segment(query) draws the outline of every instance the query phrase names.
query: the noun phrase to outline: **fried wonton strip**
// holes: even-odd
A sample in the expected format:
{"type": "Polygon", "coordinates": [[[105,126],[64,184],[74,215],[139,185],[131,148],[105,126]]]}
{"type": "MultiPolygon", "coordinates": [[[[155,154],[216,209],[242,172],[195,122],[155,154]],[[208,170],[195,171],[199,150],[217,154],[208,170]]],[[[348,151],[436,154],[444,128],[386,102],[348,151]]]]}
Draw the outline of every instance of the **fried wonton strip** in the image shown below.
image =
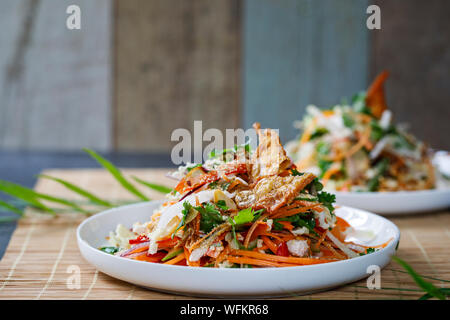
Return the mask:
{"type": "Polygon", "coordinates": [[[276,175],[290,166],[291,162],[286,153],[281,143],[278,135],[276,131],[272,129],[268,129],[260,130],[260,123],[255,123],[253,126],[257,131],[259,138],[259,144],[251,159],[252,167],[251,175],[253,179],[257,180],[261,177],[276,175]]]}
{"type": "Polygon", "coordinates": [[[388,108],[385,101],[384,88],[384,83],[387,78],[389,74],[387,71],[384,71],[378,75],[371,85],[367,91],[366,99],[365,100],[368,107],[373,115],[377,118],[381,118],[382,113],[388,108]]]}
{"type": "Polygon", "coordinates": [[[278,177],[280,176],[265,177],[258,182],[254,189],[255,198],[254,209],[264,209],[271,213],[277,210],[286,204],[291,202],[292,199],[298,195],[300,191],[304,189],[308,184],[312,182],[315,177],[312,173],[305,173],[301,176],[294,176],[278,177]]]}

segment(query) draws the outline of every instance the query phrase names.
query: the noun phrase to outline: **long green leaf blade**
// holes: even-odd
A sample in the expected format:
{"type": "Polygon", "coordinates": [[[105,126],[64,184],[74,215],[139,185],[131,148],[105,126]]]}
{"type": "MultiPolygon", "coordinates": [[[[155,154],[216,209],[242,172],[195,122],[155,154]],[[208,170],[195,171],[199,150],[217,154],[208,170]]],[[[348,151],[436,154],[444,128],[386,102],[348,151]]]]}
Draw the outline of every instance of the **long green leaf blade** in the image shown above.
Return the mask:
{"type": "Polygon", "coordinates": [[[82,208],[76,204],[68,200],[61,198],[55,197],[48,195],[40,193],[36,193],[36,195],[40,198],[45,199],[45,200],[61,204],[72,208],[76,211],[87,214],[90,214],[90,212],[82,208]]]}
{"type": "Polygon", "coordinates": [[[411,266],[401,259],[395,256],[391,257],[402,266],[411,276],[418,286],[422,288],[424,291],[433,296],[441,300],[445,300],[445,296],[443,292],[441,291],[431,283],[424,280],[420,275],[415,272],[411,266]]]}
{"type": "Polygon", "coordinates": [[[168,193],[172,192],[172,189],[168,187],[161,185],[148,182],[141,179],[137,177],[133,176],[133,179],[139,183],[149,188],[159,192],[167,194],[168,193]]]}
{"type": "Polygon", "coordinates": [[[8,210],[9,211],[14,213],[20,216],[24,215],[23,214],[23,212],[19,209],[12,205],[4,201],[0,200],[0,207],[2,207],[8,210]]]}
{"type": "Polygon", "coordinates": [[[38,199],[36,192],[33,190],[5,180],[0,180],[0,191],[10,195],[16,198],[20,199],[33,206],[44,211],[54,214],[53,210],[41,203],[38,199]]]}
{"type": "Polygon", "coordinates": [[[148,201],[150,200],[138,190],[125,178],[117,167],[116,167],[110,162],[102,157],[98,154],[92,150],[86,148],[82,149],[89,154],[91,156],[101,165],[110,172],[119,183],[126,189],[131,193],[135,195],[141,199],[141,200],[148,201]]]}
{"type": "Polygon", "coordinates": [[[40,177],[52,180],[57,182],[64,186],[68,189],[88,199],[92,202],[99,205],[109,207],[113,206],[113,205],[105,200],[103,200],[94,195],[86,190],[79,187],[69,182],[62,179],[45,175],[37,175],[40,177]]]}

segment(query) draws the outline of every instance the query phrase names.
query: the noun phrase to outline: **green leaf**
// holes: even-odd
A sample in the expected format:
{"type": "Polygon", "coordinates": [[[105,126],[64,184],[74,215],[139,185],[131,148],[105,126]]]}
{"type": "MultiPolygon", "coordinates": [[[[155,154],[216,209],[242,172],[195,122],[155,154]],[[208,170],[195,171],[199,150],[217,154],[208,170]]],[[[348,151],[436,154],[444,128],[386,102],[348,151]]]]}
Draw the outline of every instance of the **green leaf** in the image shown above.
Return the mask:
{"type": "Polygon", "coordinates": [[[72,208],[76,211],[86,214],[90,214],[90,212],[82,208],[75,203],[71,201],[61,198],[55,197],[48,195],[40,193],[36,193],[36,195],[40,198],[45,199],[45,200],[61,204],[72,208]]]}
{"type": "Polygon", "coordinates": [[[38,194],[33,190],[5,180],[0,180],[0,191],[22,200],[31,205],[46,212],[54,214],[54,211],[50,208],[41,203],[38,199],[38,194]]]}
{"type": "Polygon", "coordinates": [[[12,212],[17,214],[18,215],[22,216],[23,214],[23,212],[19,209],[12,205],[4,201],[0,200],[0,207],[2,207],[12,212]]]}
{"type": "Polygon", "coordinates": [[[49,176],[45,175],[38,175],[38,177],[42,177],[43,178],[52,180],[57,182],[61,184],[70,190],[88,199],[92,202],[96,204],[108,207],[114,206],[112,204],[106,201],[99,198],[86,190],[83,189],[73,184],[62,179],[49,176]]]}
{"type": "Polygon", "coordinates": [[[172,192],[172,189],[168,187],[161,185],[148,182],[134,176],[133,175],[133,179],[139,183],[149,188],[162,193],[166,194],[172,192]]]}
{"type": "Polygon", "coordinates": [[[320,203],[326,207],[327,207],[331,214],[334,210],[333,203],[335,202],[336,196],[333,194],[328,193],[328,192],[323,191],[319,193],[318,194],[318,199],[320,203]]]}
{"type": "Polygon", "coordinates": [[[300,172],[296,169],[291,169],[291,175],[294,176],[301,176],[305,174],[301,172],[300,172]]]}
{"type": "Polygon", "coordinates": [[[103,247],[101,248],[100,249],[100,250],[106,253],[110,254],[114,254],[119,251],[119,248],[115,247],[103,247]]]}
{"type": "Polygon", "coordinates": [[[186,219],[186,218],[190,212],[193,208],[191,204],[187,201],[186,200],[183,204],[184,209],[182,211],[183,216],[179,224],[175,230],[172,234],[171,238],[173,239],[176,233],[179,229],[185,225],[186,219]]]}
{"type": "Polygon", "coordinates": [[[203,206],[199,206],[194,208],[195,209],[201,214],[200,227],[200,229],[206,233],[210,232],[213,228],[223,223],[222,215],[221,214],[214,204],[207,202],[209,203],[204,203],[203,206]]]}
{"type": "Polygon", "coordinates": [[[392,257],[393,261],[394,260],[402,266],[411,276],[418,286],[422,288],[428,294],[441,300],[445,300],[445,294],[431,283],[426,281],[418,274],[414,270],[411,266],[401,259],[395,256],[392,257]]]}
{"type": "Polygon", "coordinates": [[[316,129],[312,134],[311,133],[310,140],[312,140],[316,138],[320,137],[328,133],[329,131],[325,128],[320,128],[316,129]]]}
{"type": "Polygon", "coordinates": [[[102,157],[98,154],[92,150],[85,148],[83,150],[91,156],[101,165],[110,172],[119,183],[126,189],[131,193],[135,195],[139,198],[144,201],[149,201],[149,199],[133,186],[122,174],[119,169],[110,162],[102,157]]]}
{"type": "Polygon", "coordinates": [[[252,208],[247,208],[238,212],[238,214],[232,218],[232,220],[233,224],[238,225],[244,224],[252,222],[254,217],[254,213],[252,208]]]}
{"type": "Polygon", "coordinates": [[[164,262],[177,256],[183,252],[184,251],[183,248],[178,248],[180,249],[175,249],[170,252],[160,260],[163,262],[164,262]]]}

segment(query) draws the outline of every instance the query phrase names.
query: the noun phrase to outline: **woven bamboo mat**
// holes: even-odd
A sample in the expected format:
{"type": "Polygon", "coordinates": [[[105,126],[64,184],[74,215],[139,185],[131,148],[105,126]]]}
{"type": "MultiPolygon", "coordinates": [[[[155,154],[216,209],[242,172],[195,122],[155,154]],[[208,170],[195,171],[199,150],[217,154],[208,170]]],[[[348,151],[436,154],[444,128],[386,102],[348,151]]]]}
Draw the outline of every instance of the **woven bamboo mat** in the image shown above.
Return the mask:
{"type": "MultiPolygon", "coordinates": [[[[57,218],[36,217],[31,211],[28,218],[21,220],[13,235],[6,252],[0,263],[0,299],[184,299],[188,297],[147,290],[113,278],[98,271],[87,263],[80,255],[76,240],[76,229],[83,216],[67,213],[57,218]],[[79,268],[81,282],[79,288],[71,289],[67,284],[73,274],[73,268],[79,268]]],[[[441,279],[450,280],[450,212],[439,212],[403,217],[397,217],[392,219],[401,230],[401,238],[398,256],[410,263],[419,274],[441,279]]],[[[391,263],[381,272],[381,289],[368,290],[364,280],[328,291],[304,296],[294,296],[290,299],[416,299],[422,295],[409,275],[396,263],[391,263]]],[[[134,199],[122,189],[108,173],[99,169],[81,170],[46,170],[45,174],[65,179],[83,187],[106,199],[134,199]]],[[[164,176],[166,169],[130,169],[123,172],[127,175],[136,175],[145,180],[172,186],[174,182],[164,176]]],[[[57,196],[74,199],[78,197],[53,181],[40,179],[37,183],[36,190],[57,196]]],[[[162,195],[148,190],[146,194],[153,199],[161,199],[162,195]]],[[[436,286],[449,287],[449,283],[430,279],[436,286]]]]}

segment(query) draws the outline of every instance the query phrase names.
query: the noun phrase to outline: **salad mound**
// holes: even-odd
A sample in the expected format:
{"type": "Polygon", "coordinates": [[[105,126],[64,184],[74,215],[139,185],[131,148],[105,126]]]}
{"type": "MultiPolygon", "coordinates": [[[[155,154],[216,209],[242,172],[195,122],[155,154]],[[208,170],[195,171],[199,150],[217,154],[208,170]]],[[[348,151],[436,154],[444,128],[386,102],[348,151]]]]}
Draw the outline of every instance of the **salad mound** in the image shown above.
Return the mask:
{"type": "Polygon", "coordinates": [[[277,132],[270,129],[260,129],[259,124],[255,124],[259,139],[259,145],[253,153],[247,144],[235,148],[213,153],[210,159],[203,164],[190,164],[179,168],[172,176],[179,178],[179,182],[161,207],[155,211],[148,222],[134,224],[132,230],[119,225],[115,231],[110,233],[109,241],[112,246],[101,249],[124,258],[171,265],[224,268],[281,267],[296,266],[324,263],[353,258],[375,250],[345,241],[346,233],[351,228],[348,223],[334,214],[335,196],[322,190],[323,186],[314,174],[300,172],[287,155],[281,144],[277,132]]]}
{"type": "Polygon", "coordinates": [[[384,82],[388,76],[388,72],[382,72],[375,80],[366,92],[361,92],[353,97],[350,104],[343,103],[328,110],[320,110],[314,106],[308,106],[306,115],[300,124],[303,133],[300,138],[287,144],[286,148],[299,169],[313,173],[320,177],[327,190],[346,191],[386,191],[419,190],[435,188],[435,174],[431,159],[431,155],[426,145],[407,132],[403,126],[392,124],[392,113],[387,107],[384,94],[384,82]]]}

